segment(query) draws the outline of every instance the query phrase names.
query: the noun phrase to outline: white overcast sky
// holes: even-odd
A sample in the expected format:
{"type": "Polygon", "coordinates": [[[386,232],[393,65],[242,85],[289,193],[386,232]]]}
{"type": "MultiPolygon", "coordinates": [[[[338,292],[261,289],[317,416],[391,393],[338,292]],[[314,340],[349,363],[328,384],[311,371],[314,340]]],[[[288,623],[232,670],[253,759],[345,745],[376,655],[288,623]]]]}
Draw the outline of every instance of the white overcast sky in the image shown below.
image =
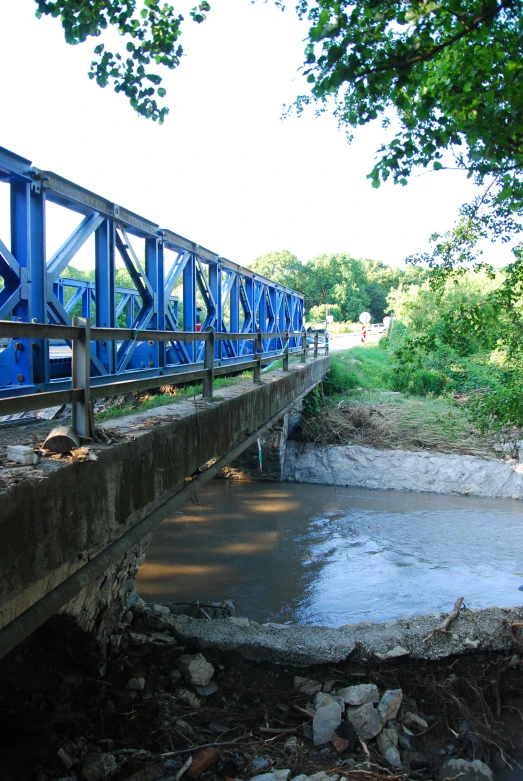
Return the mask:
{"type": "MultiPolygon", "coordinates": [[[[135,115],[124,97],[98,87],[86,77],[96,40],[74,47],[65,44],[59,21],[48,18],[36,21],[34,0],[1,0],[0,71],[2,75],[0,145],[30,159],[36,167],[51,170],[237,262],[247,264],[258,255],[272,250],[289,249],[305,261],[322,252],[345,252],[400,265],[406,256],[426,248],[429,234],[451,227],[459,204],[473,196],[475,190],[460,172],[437,172],[412,179],[406,188],[387,183],[375,191],[366,178],[384,134],[379,124],[361,129],[350,147],[331,116],[281,119],[282,107],[307,89],[300,72],[306,29],[291,8],[283,14],[269,1],[252,4],[247,0],[216,0],[206,22],[198,26],[187,17],[182,41],[186,55],[178,70],[164,74],[170,113],[163,127],[135,115]]],[[[62,243],[64,226],[72,228],[78,219],[50,227],[49,252],[62,243]]],[[[507,247],[488,245],[486,258],[497,264],[511,260],[507,247]]],[[[0,211],[6,207],[6,193],[0,191],[0,211]]]]}

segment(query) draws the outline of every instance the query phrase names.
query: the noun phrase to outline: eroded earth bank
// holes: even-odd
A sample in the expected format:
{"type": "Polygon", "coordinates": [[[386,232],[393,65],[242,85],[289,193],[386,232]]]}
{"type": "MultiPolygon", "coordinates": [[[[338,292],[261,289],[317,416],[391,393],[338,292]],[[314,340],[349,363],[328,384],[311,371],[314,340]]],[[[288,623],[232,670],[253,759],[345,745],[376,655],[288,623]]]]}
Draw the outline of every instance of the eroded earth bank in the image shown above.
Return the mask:
{"type": "Polygon", "coordinates": [[[267,624],[263,625],[230,615],[230,605],[194,611],[199,618],[173,614],[167,605],[147,605],[137,598],[120,619],[120,633],[113,638],[113,658],[108,662],[87,639],[58,617],[50,622],[0,664],[0,714],[4,744],[0,757],[0,777],[5,781],[24,779],[75,781],[149,781],[204,778],[276,781],[314,776],[315,781],[350,779],[493,779],[493,774],[523,762],[521,667],[521,610],[465,611],[376,624],[370,622],[334,629],[267,624]]]}

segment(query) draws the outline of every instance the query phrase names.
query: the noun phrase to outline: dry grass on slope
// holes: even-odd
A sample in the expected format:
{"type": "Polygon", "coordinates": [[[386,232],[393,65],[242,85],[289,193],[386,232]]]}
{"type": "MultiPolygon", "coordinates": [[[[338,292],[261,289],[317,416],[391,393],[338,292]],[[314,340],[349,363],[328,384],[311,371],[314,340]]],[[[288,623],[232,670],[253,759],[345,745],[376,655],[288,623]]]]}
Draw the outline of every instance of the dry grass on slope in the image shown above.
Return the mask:
{"type": "Polygon", "coordinates": [[[463,412],[450,402],[399,396],[389,402],[376,399],[376,403],[366,403],[362,398],[332,407],[324,407],[319,414],[305,419],[302,429],[302,438],[312,443],[337,445],[352,444],[371,446],[379,449],[428,450],[434,452],[464,454],[483,456],[495,456],[492,442],[488,442],[469,422],[463,412]]]}

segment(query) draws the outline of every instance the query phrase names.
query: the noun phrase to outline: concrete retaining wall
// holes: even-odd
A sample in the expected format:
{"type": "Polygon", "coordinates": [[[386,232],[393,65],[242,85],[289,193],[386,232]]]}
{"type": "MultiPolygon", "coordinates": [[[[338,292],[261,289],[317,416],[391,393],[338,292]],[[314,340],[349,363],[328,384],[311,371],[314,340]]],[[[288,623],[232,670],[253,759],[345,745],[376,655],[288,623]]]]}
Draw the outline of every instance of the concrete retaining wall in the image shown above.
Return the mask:
{"type": "Polygon", "coordinates": [[[523,464],[510,465],[498,460],[467,456],[395,450],[381,450],[358,446],[332,446],[322,447],[289,441],[287,445],[284,479],[297,482],[388,490],[399,490],[505,498],[523,499],[523,464]]]}

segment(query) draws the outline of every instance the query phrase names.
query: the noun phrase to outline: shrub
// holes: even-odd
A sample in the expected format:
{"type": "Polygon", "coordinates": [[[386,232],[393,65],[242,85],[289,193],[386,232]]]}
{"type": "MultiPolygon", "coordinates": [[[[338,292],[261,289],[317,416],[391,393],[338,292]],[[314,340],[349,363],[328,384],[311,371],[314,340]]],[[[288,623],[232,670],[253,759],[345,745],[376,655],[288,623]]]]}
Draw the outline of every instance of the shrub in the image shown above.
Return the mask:
{"type": "Polygon", "coordinates": [[[444,390],[447,381],[441,373],[433,369],[419,368],[415,368],[409,365],[403,365],[401,368],[397,369],[393,375],[393,383],[394,390],[405,392],[413,395],[424,396],[429,394],[439,395],[444,390]]]}
{"type": "Polygon", "coordinates": [[[326,395],[333,395],[338,393],[342,393],[360,386],[361,382],[354,370],[335,358],[330,361],[330,369],[324,381],[324,390],[326,395]]]}

